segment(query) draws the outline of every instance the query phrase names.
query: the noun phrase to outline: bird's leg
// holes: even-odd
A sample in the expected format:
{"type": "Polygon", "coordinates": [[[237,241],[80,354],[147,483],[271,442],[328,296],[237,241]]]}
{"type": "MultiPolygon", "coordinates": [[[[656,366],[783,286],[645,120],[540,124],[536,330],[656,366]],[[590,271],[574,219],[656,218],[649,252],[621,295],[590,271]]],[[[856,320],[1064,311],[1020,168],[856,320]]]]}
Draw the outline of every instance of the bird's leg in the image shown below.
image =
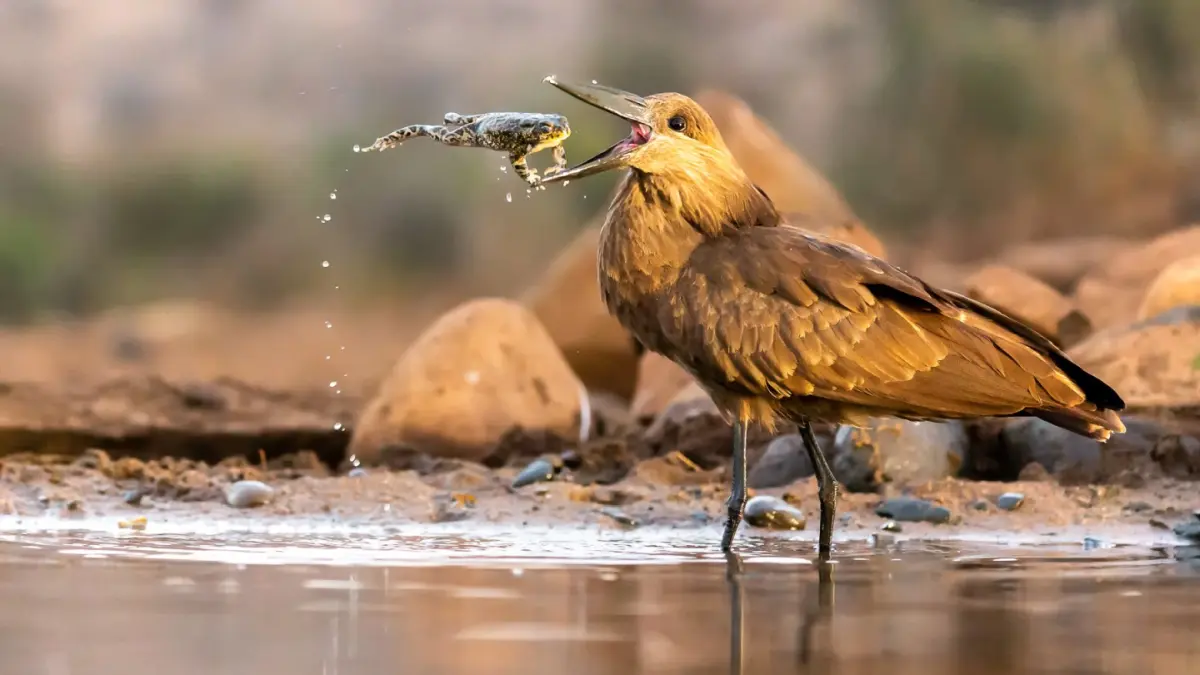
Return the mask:
{"type": "Polygon", "coordinates": [[[730,496],[727,502],[727,515],[722,542],[722,551],[730,552],[733,539],[742,519],[747,497],[746,487],[747,467],[747,421],[739,417],[733,424],[733,448],[732,459],[730,467],[732,475],[730,496]]]}
{"type": "Polygon", "coordinates": [[[818,493],[820,504],[820,522],[818,552],[822,560],[828,559],[831,551],[831,541],[838,490],[837,482],[812,430],[811,423],[806,419],[800,426],[800,431],[818,483],[818,493]]]}
{"type": "Polygon", "coordinates": [[[536,187],[540,182],[536,169],[530,168],[527,164],[527,156],[524,154],[513,152],[508,157],[516,175],[531,186],[536,187]]]}

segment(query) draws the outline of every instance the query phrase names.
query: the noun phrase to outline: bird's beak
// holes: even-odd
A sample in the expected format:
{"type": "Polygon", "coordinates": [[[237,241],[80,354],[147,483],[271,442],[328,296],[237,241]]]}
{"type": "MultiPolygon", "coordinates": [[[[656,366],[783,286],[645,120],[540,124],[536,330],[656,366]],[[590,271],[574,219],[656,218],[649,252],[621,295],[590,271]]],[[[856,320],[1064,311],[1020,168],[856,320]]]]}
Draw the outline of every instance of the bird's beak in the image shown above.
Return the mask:
{"type": "Polygon", "coordinates": [[[634,149],[650,140],[653,127],[646,101],[641,97],[634,94],[598,84],[582,85],[559,82],[553,75],[544,80],[573,97],[628,121],[633,125],[630,135],[597,155],[570,169],[544,177],[542,183],[557,182],[590,175],[624,166],[627,155],[634,149]]]}

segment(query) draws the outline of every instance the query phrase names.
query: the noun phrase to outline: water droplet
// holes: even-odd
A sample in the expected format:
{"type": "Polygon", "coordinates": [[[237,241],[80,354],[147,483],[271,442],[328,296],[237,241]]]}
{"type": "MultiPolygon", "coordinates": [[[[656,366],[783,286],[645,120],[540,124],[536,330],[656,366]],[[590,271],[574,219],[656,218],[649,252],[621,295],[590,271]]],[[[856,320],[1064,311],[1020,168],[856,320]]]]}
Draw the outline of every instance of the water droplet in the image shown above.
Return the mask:
{"type": "Polygon", "coordinates": [[[571,180],[566,180],[562,183],[564,187],[568,185],[569,185],[570,181],[571,180]]]}
{"type": "Polygon", "coordinates": [[[590,82],[594,85],[598,84],[597,80],[594,79],[590,82]]]}
{"type": "Polygon", "coordinates": [[[325,322],[325,326],[328,330],[328,328],[332,328],[333,324],[331,322],[327,321],[325,322]]]}
{"type": "Polygon", "coordinates": [[[329,386],[331,388],[335,388],[337,385],[338,383],[335,379],[334,381],[330,381],[329,386]]]}
{"type": "MultiPolygon", "coordinates": [[[[343,427],[342,423],[338,422],[333,424],[333,428],[335,431],[337,430],[341,430],[344,428],[343,427]]],[[[351,461],[356,461],[352,455],[352,457],[351,461]]]]}
{"type": "Polygon", "coordinates": [[[329,197],[332,201],[337,199],[337,196],[336,191],[330,193],[329,197]]]}
{"type": "Polygon", "coordinates": [[[511,192],[507,193],[506,194],[506,201],[511,203],[512,199],[512,197],[511,192]]]}
{"type": "Polygon", "coordinates": [[[331,221],[332,217],[330,214],[325,214],[322,218],[323,222],[327,222],[331,221]]]}
{"type": "Polygon", "coordinates": [[[326,355],[325,358],[326,362],[327,361],[331,360],[331,355],[326,355]]]}
{"type": "Polygon", "coordinates": [[[506,165],[502,165],[501,164],[500,169],[502,173],[506,173],[507,171],[507,167],[506,165]]]}
{"type": "Polygon", "coordinates": [[[326,268],[330,267],[330,262],[327,260],[323,261],[322,260],[321,267],[326,268]]]}
{"type": "Polygon", "coordinates": [[[356,143],[353,147],[353,151],[357,153],[361,152],[362,150],[360,145],[356,143]]]}
{"type": "Polygon", "coordinates": [[[345,350],[345,346],[340,346],[339,349],[340,351],[344,351],[345,350]]]}

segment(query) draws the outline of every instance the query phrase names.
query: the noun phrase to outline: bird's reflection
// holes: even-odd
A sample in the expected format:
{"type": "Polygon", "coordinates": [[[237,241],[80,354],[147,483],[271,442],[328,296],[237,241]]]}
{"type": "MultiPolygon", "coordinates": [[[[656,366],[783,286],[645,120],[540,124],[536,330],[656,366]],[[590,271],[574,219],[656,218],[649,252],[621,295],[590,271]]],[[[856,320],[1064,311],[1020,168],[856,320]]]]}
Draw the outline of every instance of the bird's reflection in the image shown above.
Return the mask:
{"type": "MultiPolygon", "coordinates": [[[[806,593],[806,600],[799,627],[797,656],[801,664],[808,664],[812,653],[812,636],[816,626],[831,616],[834,600],[833,564],[825,559],[819,559],[816,564],[818,573],[817,593],[815,599],[806,593]]],[[[730,595],[730,674],[742,675],[744,666],[745,622],[745,595],[743,586],[744,562],[736,552],[726,552],[727,572],[726,576],[730,595]]]]}

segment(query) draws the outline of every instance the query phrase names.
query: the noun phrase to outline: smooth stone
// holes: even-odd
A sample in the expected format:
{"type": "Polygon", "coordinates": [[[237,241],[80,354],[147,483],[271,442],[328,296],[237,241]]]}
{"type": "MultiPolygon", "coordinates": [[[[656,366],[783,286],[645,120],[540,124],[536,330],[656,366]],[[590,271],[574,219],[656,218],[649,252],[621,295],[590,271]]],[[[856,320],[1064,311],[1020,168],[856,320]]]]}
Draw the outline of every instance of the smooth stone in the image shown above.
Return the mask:
{"type": "Polygon", "coordinates": [[[806,524],[806,517],[802,511],[783,500],[772,496],[761,495],[748,500],[744,510],[744,520],[752,526],[766,529],[789,530],[805,529],[806,524]]]}
{"type": "Polygon", "coordinates": [[[1023,494],[1015,492],[1009,492],[999,496],[996,501],[996,505],[1001,509],[1007,511],[1012,511],[1017,509],[1022,505],[1025,498],[1023,494]]]}
{"type": "Polygon", "coordinates": [[[229,505],[236,508],[247,508],[259,506],[268,503],[274,495],[274,489],[260,481],[252,480],[243,480],[231,484],[225,491],[226,500],[229,505]]]}
{"type": "Polygon", "coordinates": [[[925,500],[907,497],[898,497],[886,500],[876,507],[875,512],[879,516],[905,522],[926,522],[939,524],[948,522],[951,518],[951,514],[948,509],[925,500]]]}
{"type": "Polygon", "coordinates": [[[603,507],[597,511],[623,526],[628,527],[635,527],[639,524],[637,520],[619,509],[612,507],[603,507]]]}
{"type": "Polygon", "coordinates": [[[1173,528],[1173,532],[1178,536],[1199,541],[1200,541],[1200,520],[1193,520],[1178,524],[1173,528]]]}
{"type": "Polygon", "coordinates": [[[551,481],[555,475],[555,468],[550,462],[544,459],[537,459],[526,466],[516,477],[511,484],[514,489],[538,482],[551,481]]]}
{"type": "Polygon", "coordinates": [[[799,479],[814,476],[814,471],[801,435],[797,434],[785,434],[776,438],[769,443],[762,456],[748,472],[748,486],[754,489],[766,489],[787,486],[799,479]]]}
{"type": "Polygon", "coordinates": [[[878,417],[862,428],[842,426],[834,436],[834,472],[849,490],[857,492],[872,491],[877,487],[876,481],[899,484],[918,484],[955,476],[962,466],[970,441],[966,428],[961,422],[917,422],[878,417]]]}
{"type": "Polygon", "coordinates": [[[898,523],[894,521],[886,521],[881,527],[882,531],[888,532],[897,533],[902,531],[902,526],[898,523]]]}

